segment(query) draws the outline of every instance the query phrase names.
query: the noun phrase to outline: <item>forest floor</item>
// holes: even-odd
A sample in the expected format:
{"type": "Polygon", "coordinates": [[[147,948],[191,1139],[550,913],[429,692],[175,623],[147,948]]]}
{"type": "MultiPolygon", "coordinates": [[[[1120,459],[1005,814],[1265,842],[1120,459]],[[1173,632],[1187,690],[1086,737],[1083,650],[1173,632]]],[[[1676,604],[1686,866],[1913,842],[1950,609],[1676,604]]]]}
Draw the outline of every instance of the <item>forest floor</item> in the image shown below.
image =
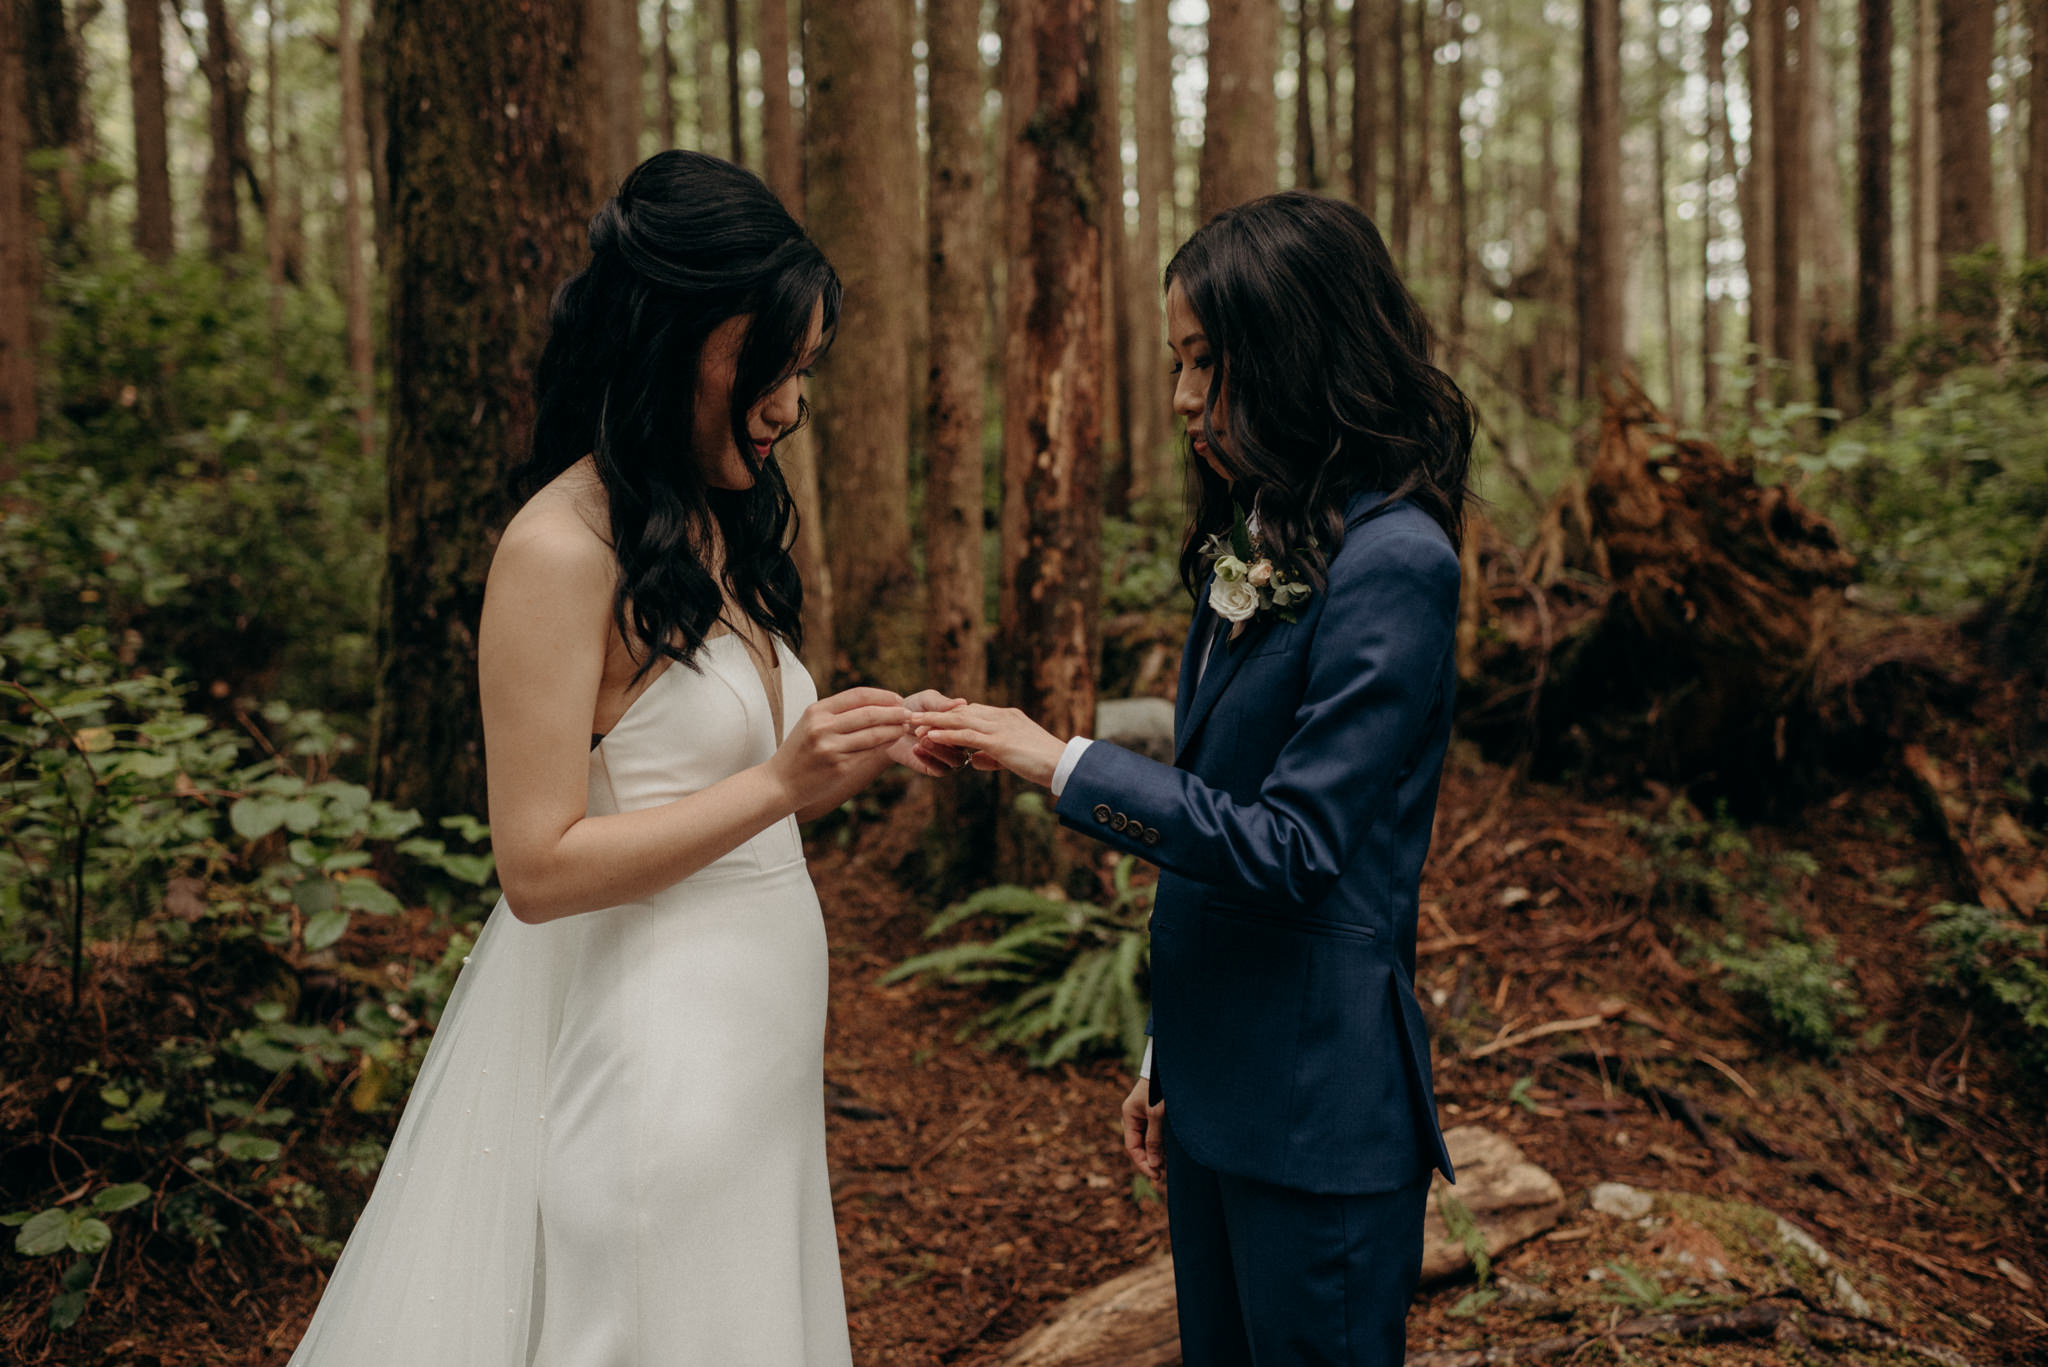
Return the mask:
{"type": "MultiPolygon", "coordinates": [[[[1570,1332],[1596,1334],[1626,1314],[1761,1301],[1795,1287],[1842,1314],[1838,1270],[1876,1323],[1979,1364],[2048,1361],[2048,1140],[2040,1123],[2041,1089],[1970,1014],[1926,986],[1917,928],[1931,903],[1957,895],[1943,850],[1922,828],[1910,796],[1882,783],[1845,790],[1791,826],[1746,829],[1754,867],[1795,848],[1815,857],[1780,909],[1836,941],[1872,1028],[1828,1063],[1775,1047],[1685,946],[1720,923],[1651,895],[1656,852],[1632,818],[1662,819],[1669,798],[1587,800],[1484,761],[1461,743],[1446,769],[1435,852],[1426,876],[1418,987],[1434,1031],[1444,1123],[1482,1124],[1508,1136],[1563,1184],[1567,1206],[1560,1226],[1498,1260],[1498,1299],[1472,1313],[1470,1280],[1424,1290],[1410,1324],[1414,1349],[1507,1345],[1570,1332]],[[1817,1289],[1768,1238],[1778,1215],[1838,1260],[1817,1289]],[[1594,1212],[1587,1193],[1606,1181],[1657,1194],[1646,1219],[1594,1212]],[[1534,1026],[1591,1018],[1600,1024],[1525,1038],[1534,1026]]],[[[958,1037],[981,1007],[971,991],[915,982],[881,986],[882,973],[916,951],[931,910],[894,877],[931,820],[930,808],[913,795],[812,852],[832,943],[832,999],[826,1051],[829,1146],[856,1363],[985,1365],[1058,1302],[1148,1260],[1166,1247],[1164,1200],[1134,1177],[1121,1153],[1115,1115],[1130,1076],[1114,1059],[1040,1069],[958,1037]]],[[[40,1299],[0,1298],[0,1359],[125,1367],[279,1367],[315,1302],[322,1282],[311,1257],[228,1255],[127,1262],[75,1332],[50,1336],[40,1299]]],[[[1692,1348],[1597,1339],[1577,1358],[1654,1362],[1784,1362],[1796,1350],[1764,1338],[1692,1348]]],[[[391,925],[392,942],[357,946],[374,960],[434,955],[424,912],[391,925]]],[[[101,1007],[142,1020],[153,1008],[141,990],[101,1007]]],[[[1821,1355],[1837,1362],[1879,1359],[1851,1349],[1821,1355]]],[[[37,1079],[0,1079],[5,1100],[37,1079]]]]}
{"type": "MultiPolygon", "coordinates": [[[[1425,1290],[1411,1320],[1411,1349],[1484,1347],[1600,1330],[1629,1315],[1756,1301],[1814,1289],[1841,1315],[1838,1271],[1874,1323],[1980,1363],[2048,1361],[2048,1139],[1996,1040],[1972,1039],[1973,1019],[1924,987],[1917,927],[1928,904],[1954,895],[1943,850],[1923,835],[1910,797],[1885,785],[1846,790],[1790,828],[1747,830],[1758,861],[1797,848],[1817,859],[1791,911],[1837,943],[1873,1029],[1829,1063],[1777,1050],[1685,950],[1677,914],[1649,901],[1649,851],[1617,814],[1662,818],[1663,800],[1591,802],[1522,779],[1460,747],[1447,769],[1425,899],[1417,986],[1434,1027],[1442,1120],[1504,1132],[1564,1186],[1562,1225],[1499,1260],[1501,1297],[1475,1314],[1461,1305],[1472,1279],[1425,1290]],[[1653,1214],[1630,1219],[1592,1211],[1587,1193],[1605,1181],[1656,1194],[1653,1214]],[[1803,1255],[1773,1245],[1773,1221],[1775,1213],[1834,1256],[1818,1285],[1803,1255]],[[1537,1037],[1475,1059],[1466,1051],[1547,1023],[1598,1016],[1607,1024],[1537,1037]]],[[[1039,1071],[955,1037],[980,1008],[966,990],[876,980],[918,949],[925,915],[887,876],[925,820],[910,802],[841,850],[813,859],[836,951],[826,1073],[835,1103],[830,1140],[855,1357],[860,1364],[985,1364],[1059,1301],[1144,1262],[1166,1245],[1163,1200],[1139,1183],[1121,1154],[1115,1115],[1130,1074],[1110,1060],[1039,1071]]],[[[1766,1338],[1694,1348],[1597,1340],[1578,1360],[1783,1362],[1795,1352],[1766,1338]]],[[[1853,1362],[1883,1355],[1851,1349],[1823,1356],[1853,1362]]]]}

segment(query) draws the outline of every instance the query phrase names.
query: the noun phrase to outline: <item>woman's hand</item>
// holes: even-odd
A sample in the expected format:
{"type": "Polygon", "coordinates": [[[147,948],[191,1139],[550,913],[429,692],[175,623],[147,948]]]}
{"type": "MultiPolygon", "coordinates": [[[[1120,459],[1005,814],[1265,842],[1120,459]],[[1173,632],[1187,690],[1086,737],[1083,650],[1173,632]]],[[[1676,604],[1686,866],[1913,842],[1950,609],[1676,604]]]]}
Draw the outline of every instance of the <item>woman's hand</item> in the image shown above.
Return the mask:
{"type": "Polygon", "coordinates": [[[1141,1077],[1122,1104],[1121,1115],[1124,1146],[1128,1157],[1138,1171],[1156,1184],[1164,1178],[1163,1137],[1165,1102],[1150,1103],[1149,1098],[1150,1080],[1141,1077]]]}
{"type": "Polygon", "coordinates": [[[885,689],[866,687],[847,690],[807,706],[765,767],[787,799],[789,809],[801,813],[837,806],[888,764],[890,749],[912,737],[911,715],[900,695],[885,689]]]}
{"type": "Polygon", "coordinates": [[[928,745],[941,745],[974,752],[973,761],[977,768],[1000,767],[1041,786],[1049,786],[1066,744],[1017,709],[969,703],[944,711],[913,711],[912,718],[920,738],[928,745]]]}
{"type": "MultiPolygon", "coordinates": [[[[970,756],[966,750],[930,743],[914,734],[897,742],[890,750],[890,756],[894,761],[928,777],[944,777],[968,762],[970,756]]],[[[906,698],[903,705],[914,713],[944,713],[965,704],[965,699],[953,698],[936,689],[927,689],[906,698]]]]}

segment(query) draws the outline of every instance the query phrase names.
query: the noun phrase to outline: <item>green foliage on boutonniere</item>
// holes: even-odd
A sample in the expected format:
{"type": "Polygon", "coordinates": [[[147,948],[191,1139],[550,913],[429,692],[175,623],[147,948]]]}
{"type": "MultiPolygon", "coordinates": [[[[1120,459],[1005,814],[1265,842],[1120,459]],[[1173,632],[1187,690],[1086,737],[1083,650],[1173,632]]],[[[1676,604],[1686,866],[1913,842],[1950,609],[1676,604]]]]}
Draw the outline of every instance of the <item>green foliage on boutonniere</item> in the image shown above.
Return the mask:
{"type": "Polygon", "coordinates": [[[1213,535],[1204,550],[1212,558],[1215,575],[1209,598],[1210,606],[1232,624],[1230,635],[1233,640],[1254,620],[1265,615],[1287,623],[1298,621],[1301,609],[1313,593],[1313,586],[1298,575],[1280,567],[1285,558],[1266,547],[1252,536],[1244,509],[1236,507],[1230,537],[1213,535]]]}

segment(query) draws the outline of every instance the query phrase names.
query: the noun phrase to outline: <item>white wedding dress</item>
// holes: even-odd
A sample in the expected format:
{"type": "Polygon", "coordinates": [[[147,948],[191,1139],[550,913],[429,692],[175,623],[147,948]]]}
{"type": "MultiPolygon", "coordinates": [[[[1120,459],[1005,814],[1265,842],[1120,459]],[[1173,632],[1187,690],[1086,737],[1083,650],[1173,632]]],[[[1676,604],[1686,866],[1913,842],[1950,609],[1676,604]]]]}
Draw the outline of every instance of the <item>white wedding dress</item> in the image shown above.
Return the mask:
{"type": "MultiPolygon", "coordinates": [[[[404,1112],[375,1189],[291,1364],[296,1367],[830,1367],[851,1363],[826,1160],[821,1070],[828,978],[825,929],[792,816],[655,897],[535,926],[515,920],[500,901],[462,969],[404,1112]]],[[[588,811],[593,816],[667,803],[768,758],[778,744],[765,681],[739,635],[711,637],[690,666],[670,664],[590,753],[588,811]]],[[[782,715],[793,718],[817,696],[799,660],[777,642],[782,715]]]]}

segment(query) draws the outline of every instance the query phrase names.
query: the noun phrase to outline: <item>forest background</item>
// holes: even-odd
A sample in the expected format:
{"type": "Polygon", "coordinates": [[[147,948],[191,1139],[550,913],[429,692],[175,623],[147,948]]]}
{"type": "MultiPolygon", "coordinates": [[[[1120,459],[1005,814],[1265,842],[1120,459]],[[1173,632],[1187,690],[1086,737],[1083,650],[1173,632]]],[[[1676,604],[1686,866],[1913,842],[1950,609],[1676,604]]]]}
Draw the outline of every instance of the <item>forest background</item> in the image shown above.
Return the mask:
{"type": "MultiPolygon", "coordinates": [[[[494,900],[476,720],[473,629],[552,287],[580,265],[590,213],[639,157],[696,146],[755,168],[810,227],[848,286],[840,342],[814,383],[815,423],[782,450],[802,517],[808,663],[822,684],[934,685],[1023,707],[1063,735],[1150,723],[1101,701],[1170,697],[1189,604],[1177,581],[1184,446],[1168,409],[1159,279],[1167,253],[1216,210],[1286,185],[1352,198],[1376,218],[1480,415],[1479,510],[1465,550],[1460,738],[1447,779],[1418,985],[1435,1008],[1448,1112],[1492,1115],[1568,1177],[1646,1163],[1674,1182],[1746,1193],[1878,1260],[1895,1326],[2013,1361],[2046,1344],[2040,1124],[2048,1055],[2048,709],[2048,0],[819,0],[126,0],[0,0],[0,1020],[1,1343],[34,1361],[282,1361],[361,1200],[477,920],[494,900]],[[1719,1070],[1683,1083],[1650,1053],[1689,1029],[1719,1070]],[[1673,1130],[1646,1149],[1610,1118],[1630,1105],[1673,1130]]],[[[1157,1193],[1112,1183],[1101,1225],[984,1211],[981,1249],[910,1180],[973,1147],[1048,1144],[1026,1112],[1117,1087],[1143,1021],[1147,874],[1061,837],[1032,795],[970,776],[866,797],[809,832],[835,935],[834,1168],[863,1361],[967,1361],[1160,1243],[1157,1193]],[[931,1110],[914,1072],[970,1069],[984,1110],[931,1110]],[[900,1121],[904,1155],[868,1153],[900,1121]]],[[[1454,1347],[1512,1331],[1467,1295],[1422,1337],[1454,1347]]]]}

